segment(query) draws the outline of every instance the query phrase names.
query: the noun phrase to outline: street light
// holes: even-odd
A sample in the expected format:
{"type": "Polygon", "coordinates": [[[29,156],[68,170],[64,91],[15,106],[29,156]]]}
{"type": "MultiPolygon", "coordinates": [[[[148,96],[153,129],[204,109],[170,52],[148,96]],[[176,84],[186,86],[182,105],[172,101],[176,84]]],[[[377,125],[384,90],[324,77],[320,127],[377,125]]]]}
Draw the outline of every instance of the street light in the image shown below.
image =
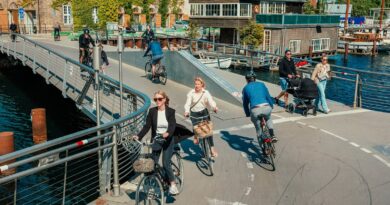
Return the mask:
{"type": "Polygon", "coordinates": [[[123,81],[122,76],[123,78],[122,71],[122,53],[124,49],[123,40],[123,34],[121,30],[118,35],[117,43],[118,45],[119,64],[119,74],[120,92],[120,115],[122,118],[123,114],[123,81]]]}

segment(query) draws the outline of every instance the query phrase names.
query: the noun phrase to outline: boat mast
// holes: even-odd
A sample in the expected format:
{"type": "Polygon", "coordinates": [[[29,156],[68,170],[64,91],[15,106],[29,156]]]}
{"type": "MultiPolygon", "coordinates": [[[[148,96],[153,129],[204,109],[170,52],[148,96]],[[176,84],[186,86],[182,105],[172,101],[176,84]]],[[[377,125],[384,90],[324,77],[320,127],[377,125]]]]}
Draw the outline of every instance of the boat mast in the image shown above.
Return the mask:
{"type": "Polygon", "coordinates": [[[382,25],[384,10],[385,0],[382,0],[380,13],[379,24],[379,34],[382,34],[382,25]]]}
{"type": "MultiPolygon", "coordinates": [[[[346,3],[346,12],[345,16],[344,29],[344,36],[346,36],[348,27],[348,20],[349,12],[350,0],[347,0],[346,3]]],[[[347,41],[345,41],[345,45],[344,49],[345,47],[344,57],[344,61],[347,61],[348,59],[348,52],[349,48],[348,48],[349,46],[347,41]]]]}

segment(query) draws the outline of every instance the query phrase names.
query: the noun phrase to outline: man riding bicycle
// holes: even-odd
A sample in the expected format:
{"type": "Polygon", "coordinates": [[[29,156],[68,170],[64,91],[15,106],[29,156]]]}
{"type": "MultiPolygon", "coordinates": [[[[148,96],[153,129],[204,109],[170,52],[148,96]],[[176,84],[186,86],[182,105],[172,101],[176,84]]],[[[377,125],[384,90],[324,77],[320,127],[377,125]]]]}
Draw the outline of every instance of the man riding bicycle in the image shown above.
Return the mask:
{"type": "Polygon", "coordinates": [[[80,52],[79,57],[79,61],[80,63],[84,63],[84,60],[86,56],[86,54],[89,50],[90,48],[90,44],[92,44],[92,46],[95,46],[95,43],[92,37],[90,36],[89,31],[88,29],[85,29],[81,35],[79,37],[79,48],[80,52]]]}
{"type": "Polygon", "coordinates": [[[256,81],[256,74],[252,72],[248,72],[245,77],[247,81],[247,85],[243,89],[242,93],[243,105],[246,116],[248,117],[250,116],[253,123],[256,129],[257,138],[262,136],[262,130],[260,126],[261,120],[259,115],[266,115],[266,123],[269,129],[269,133],[271,137],[273,142],[277,142],[278,139],[274,136],[273,123],[271,119],[271,114],[273,107],[273,100],[269,93],[267,88],[264,83],[256,81]]]}
{"type": "Polygon", "coordinates": [[[154,81],[155,80],[156,64],[160,64],[161,59],[165,56],[163,56],[163,52],[161,46],[161,45],[157,39],[155,38],[153,38],[152,42],[149,44],[147,49],[144,55],[145,58],[151,50],[152,54],[152,81],[154,81]]]}

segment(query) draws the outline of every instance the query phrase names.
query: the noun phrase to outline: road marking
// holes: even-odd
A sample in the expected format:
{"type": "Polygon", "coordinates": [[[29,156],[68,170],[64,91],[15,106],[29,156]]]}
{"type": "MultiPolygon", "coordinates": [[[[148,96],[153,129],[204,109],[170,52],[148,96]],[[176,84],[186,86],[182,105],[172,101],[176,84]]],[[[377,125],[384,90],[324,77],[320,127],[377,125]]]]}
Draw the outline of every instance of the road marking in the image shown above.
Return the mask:
{"type": "Polygon", "coordinates": [[[307,126],[313,129],[318,129],[318,128],[312,125],[307,126]]]}
{"type": "Polygon", "coordinates": [[[241,152],[242,157],[247,158],[247,154],[245,152],[241,152]]]}
{"type": "Polygon", "coordinates": [[[250,193],[252,188],[251,187],[247,187],[247,189],[245,194],[247,197],[250,193]]]}
{"type": "Polygon", "coordinates": [[[254,174],[250,174],[249,177],[252,183],[254,181],[255,175],[254,174]]]}
{"type": "Polygon", "coordinates": [[[372,155],[387,166],[390,167],[390,163],[385,160],[381,157],[375,154],[372,155]]]}
{"type": "Polygon", "coordinates": [[[371,154],[373,152],[367,149],[362,147],[361,149],[360,147],[361,150],[369,154],[371,154]]]}
{"type": "Polygon", "coordinates": [[[247,162],[247,166],[249,169],[253,169],[254,167],[252,162],[247,162]]]}
{"type": "Polygon", "coordinates": [[[281,118],[286,118],[277,114],[271,114],[274,116],[281,118]]]}
{"type": "Polygon", "coordinates": [[[211,205],[248,205],[241,202],[231,202],[215,199],[207,198],[208,204],[211,205]]]}
{"type": "Polygon", "coordinates": [[[306,126],[307,124],[303,122],[298,121],[297,123],[301,125],[306,126]]]}
{"type": "Polygon", "coordinates": [[[345,138],[335,134],[326,130],[322,129],[320,129],[321,131],[335,137],[343,141],[347,141],[349,140],[345,138]]]}
{"type": "Polygon", "coordinates": [[[352,142],[349,142],[350,144],[356,147],[360,147],[360,145],[356,143],[352,142]]]}

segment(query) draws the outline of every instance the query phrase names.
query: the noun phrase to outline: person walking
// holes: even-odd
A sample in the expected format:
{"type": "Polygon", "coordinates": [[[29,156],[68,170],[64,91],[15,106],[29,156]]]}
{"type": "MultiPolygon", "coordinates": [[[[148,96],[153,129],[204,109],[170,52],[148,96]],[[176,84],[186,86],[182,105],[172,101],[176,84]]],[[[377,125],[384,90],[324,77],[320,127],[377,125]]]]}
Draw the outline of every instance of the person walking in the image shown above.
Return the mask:
{"type": "Polygon", "coordinates": [[[10,28],[9,28],[11,32],[11,36],[12,42],[15,42],[16,37],[15,33],[17,33],[17,26],[13,21],[10,25],[10,28]]]}
{"type": "Polygon", "coordinates": [[[103,74],[105,74],[105,71],[106,69],[109,65],[109,63],[107,55],[102,44],[100,42],[98,45],[99,48],[100,46],[101,54],[100,68],[103,74]]]}
{"type": "Polygon", "coordinates": [[[319,111],[320,106],[321,108],[322,106],[322,111],[326,114],[328,114],[331,110],[327,107],[325,92],[327,81],[331,79],[330,71],[330,65],[328,64],[328,60],[327,56],[323,55],[321,59],[321,63],[318,63],[315,68],[312,74],[311,78],[316,84],[318,89],[319,95],[317,99],[315,101],[315,105],[319,111]]]}
{"type": "Polygon", "coordinates": [[[281,61],[279,65],[279,69],[280,83],[282,90],[278,96],[274,98],[276,104],[279,104],[279,98],[284,97],[284,105],[287,110],[288,102],[288,95],[287,91],[288,85],[287,79],[292,79],[296,77],[301,77],[296,73],[296,68],[294,62],[292,58],[292,54],[290,50],[286,50],[284,58],[281,61]]]}
{"type": "Polygon", "coordinates": [[[61,27],[59,22],[57,22],[54,28],[54,40],[56,41],[60,41],[60,37],[61,27]]]}
{"type": "Polygon", "coordinates": [[[157,91],[154,95],[153,99],[157,105],[156,107],[150,108],[146,119],[146,123],[143,127],[141,131],[135,136],[132,138],[136,140],[141,140],[147,133],[151,128],[151,132],[152,152],[153,160],[158,163],[161,152],[163,153],[162,159],[163,167],[167,174],[168,179],[170,183],[169,194],[175,195],[179,193],[174,177],[174,174],[171,165],[171,159],[173,154],[174,148],[174,141],[173,136],[175,129],[176,125],[175,110],[169,107],[169,98],[164,91],[157,91]]]}
{"type": "MultiPolygon", "coordinates": [[[[184,116],[186,117],[190,117],[193,126],[198,124],[205,120],[211,120],[209,112],[208,107],[212,109],[216,114],[218,110],[216,103],[213,99],[210,93],[205,89],[206,85],[203,79],[197,76],[194,80],[194,89],[190,90],[187,96],[186,102],[184,106],[185,111],[184,116]]],[[[211,153],[213,157],[217,157],[218,155],[217,151],[214,144],[213,135],[207,138],[211,147],[211,153]]],[[[194,136],[194,143],[198,145],[199,141],[198,136],[194,136]]]]}

